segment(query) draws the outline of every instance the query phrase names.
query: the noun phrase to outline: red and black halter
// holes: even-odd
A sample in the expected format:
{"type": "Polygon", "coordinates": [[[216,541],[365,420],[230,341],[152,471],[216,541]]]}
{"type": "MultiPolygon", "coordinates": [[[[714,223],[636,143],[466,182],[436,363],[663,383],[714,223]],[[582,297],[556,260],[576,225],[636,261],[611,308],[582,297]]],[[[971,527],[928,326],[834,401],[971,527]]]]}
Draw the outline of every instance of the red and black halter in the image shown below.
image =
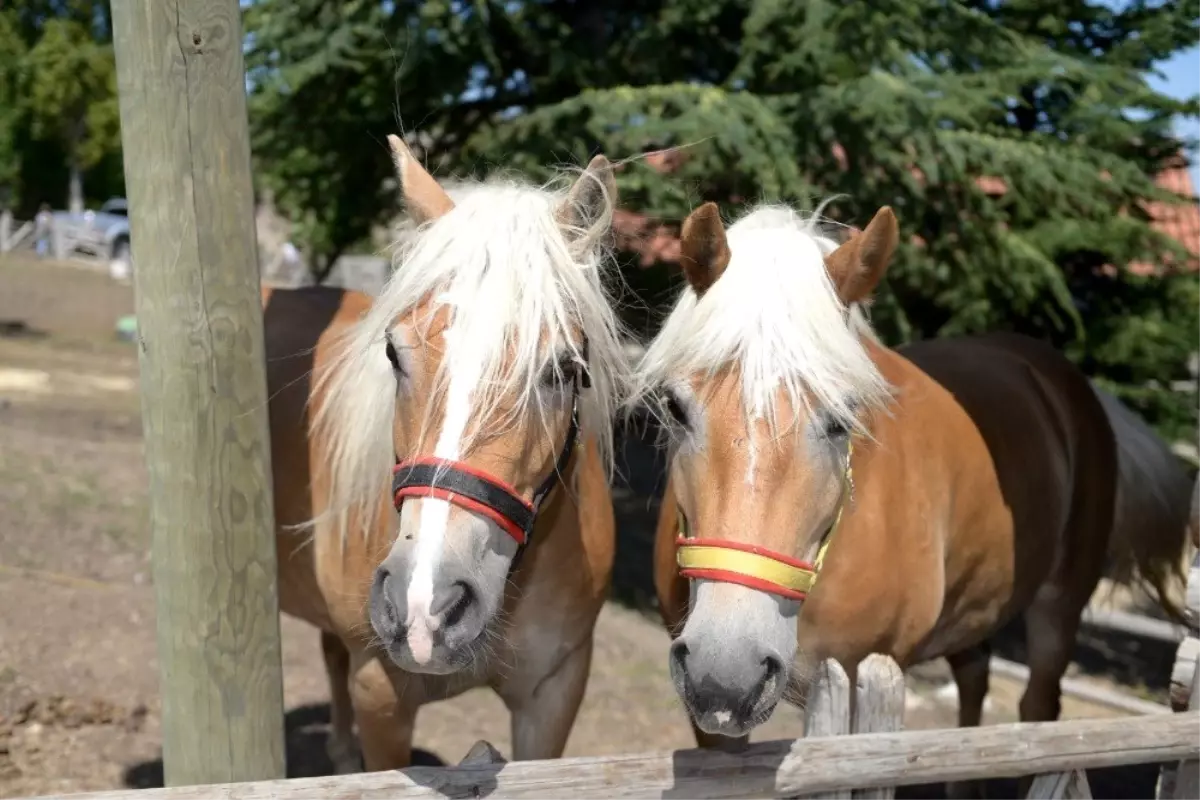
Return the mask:
{"type": "Polygon", "coordinates": [[[515,540],[519,547],[513,566],[529,544],[541,505],[565,473],[576,445],[579,431],[578,407],[580,390],[592,387],[587,364],[587,349],[585,340],[582,353],[584,364],[574,381],[569,428],[553,469],[534,493],[531,500],[527,500],[510,484],[463,462],[427,456],[417,456],[397,463],[393,469],[393,497],[395,508],[399,511],[406,497],[427,497],[440,499],[490,519],[515,540]]]}

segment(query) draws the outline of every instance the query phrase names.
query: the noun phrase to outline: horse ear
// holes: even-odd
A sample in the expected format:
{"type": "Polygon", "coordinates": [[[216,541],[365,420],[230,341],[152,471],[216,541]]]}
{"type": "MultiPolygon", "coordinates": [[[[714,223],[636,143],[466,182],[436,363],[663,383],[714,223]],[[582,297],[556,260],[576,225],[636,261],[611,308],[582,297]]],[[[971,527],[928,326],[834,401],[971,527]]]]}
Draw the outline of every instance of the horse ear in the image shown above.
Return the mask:
{"type": "Polygon", "coordinates": [[[574,243],[582,239],[593,241],[600,238],[598,228],[606,232],[611,225],[612,211],[617,201],[617,188],[612,165],[604,155],[598,154],[591,161],[569,191],[557,214],[558,221],[566,230],[570,240],[574,243]]]}
{"type": "Polygon", "coordinates": [[[898,222],[890,206],[881,207],[866,228],[852,237],[825,258],[826,267],[842,301],[847,305],[862,301],[873,291],[889,265],[899,240],[898,222]]]}
{"type": "Polygon", "coordinates": [[[686,278],[698,296],[703,294],[721,275],[729,263],[731,255],[718,207],[714,202],[707,202],[689,214],[682,225],[680,263],[686,278]]]}
{"type": "Polygon", "coordinates": [[[441,186],[424,168],[399,136],[389,135],[387,139],[391,150],[405,205],[410,215],[418,225],[439,218],[454,207],[453,201],[441,186]]]}

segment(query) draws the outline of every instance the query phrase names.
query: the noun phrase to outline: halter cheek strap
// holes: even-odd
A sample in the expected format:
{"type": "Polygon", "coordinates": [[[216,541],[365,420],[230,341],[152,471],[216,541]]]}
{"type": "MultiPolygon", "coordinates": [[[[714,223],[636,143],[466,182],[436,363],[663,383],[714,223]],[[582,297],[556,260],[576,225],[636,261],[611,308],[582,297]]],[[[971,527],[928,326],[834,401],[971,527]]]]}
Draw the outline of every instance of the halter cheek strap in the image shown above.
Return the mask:
{"type": "Polygon", "coordinates": [[[679,534],[677,538],[677,563],[681,576],[690,579],[704,579],[736,584],[795,600],[804,600],[815,583],[834,533],[838,528],[853,487],[851,460],[853,449],[852,443],[848,443],[842,493],[834,521],[823,536],[814,562],[810,563],[756,545],[720,539],[691,538],[685,513],[679,508],[679,534]]]}
{"type": "Polygon", "coordinates": [[[395,508],[399,511],[405,499],[412,497],[426,497],[444,500],[493,521],[516,541],[519,548],[513,562],[514,568],[530,541],[541,506],[567,470],[578,441],[579,425],[578,403],[580,390],[592,387],[586,365],[587,347],[585,339],[582,350],[585,364],[573,388],[570,422],[566,437],[552,470],[534,493],[531,500],[526,500],[515,487],[503,480],[464,462],[427,456],[420,456],[397,462],[393,469],[392,495],[395,508]]]}

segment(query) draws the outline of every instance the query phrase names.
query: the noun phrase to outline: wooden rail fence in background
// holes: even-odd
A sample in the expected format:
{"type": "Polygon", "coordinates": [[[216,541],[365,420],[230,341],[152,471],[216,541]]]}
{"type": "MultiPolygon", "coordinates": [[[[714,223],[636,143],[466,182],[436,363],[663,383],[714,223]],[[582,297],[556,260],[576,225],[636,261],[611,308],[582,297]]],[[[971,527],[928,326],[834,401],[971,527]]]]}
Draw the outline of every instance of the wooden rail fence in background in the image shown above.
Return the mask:
{"type": "Polygon", "coordinates": [[[35,228],[33,221],[18,222],[8,210],[0,211],[0,256],[13,250],[32,234],[35,228]]]}

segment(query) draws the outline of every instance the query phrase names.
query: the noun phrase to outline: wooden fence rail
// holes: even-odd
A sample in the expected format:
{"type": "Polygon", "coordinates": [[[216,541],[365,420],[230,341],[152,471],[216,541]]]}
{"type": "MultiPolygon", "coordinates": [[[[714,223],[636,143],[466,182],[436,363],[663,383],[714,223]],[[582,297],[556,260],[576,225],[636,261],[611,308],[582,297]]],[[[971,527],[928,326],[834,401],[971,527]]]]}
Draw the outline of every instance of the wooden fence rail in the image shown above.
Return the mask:
{"type": "Polygon", "coordinates": [[[690,750],[661,753],[488,764],[469,764],[444,768],[418,767],[397,771],[249,783],[108,792],[77,796],[91,800],[193,800],[221,798],[247,800],[318,798],[355,800],[464,797],[511,798],[692,798],[781,797],[959,780],[1002,778],[1197,758],[1200,711],[1135,718],[1112,718],[985,726],[977,728],[914,731],[819,737],[754,744],[741,753],[690,750]]]}
{"type": "Polygon", "coordinates": [[[576,800],[621,797],[705,798],[766,797],[892,798],[898,785],[1034,776],[1030,798],[1088,797],[1086,769],[1136,764],[1190,761],[1200,756],[1200,711],[1135,717],[1001,725],[974,728],[902,732],[905,688],[903,674],[892,659],[874,654],[859,665],[853,682],[836,662],[828,661],[818,667],[806,703],[805,739],[755,744],[738,753],[697,750],[507,763],[491,745],[480,741],[457,767],[421,767],[389,772],[76,795],[87,800],[193,800],[219,798],[246,800],[317,798],[339,799],[480,797],[499,798],[572,798],[576,800]]]}
{"type": "Polygon", "coordinates": [[[10,211],[0,211],[0,256],[13,250],[34,232],[34,223],[30,221],[20,222],[15,220],[10,211]]]}

